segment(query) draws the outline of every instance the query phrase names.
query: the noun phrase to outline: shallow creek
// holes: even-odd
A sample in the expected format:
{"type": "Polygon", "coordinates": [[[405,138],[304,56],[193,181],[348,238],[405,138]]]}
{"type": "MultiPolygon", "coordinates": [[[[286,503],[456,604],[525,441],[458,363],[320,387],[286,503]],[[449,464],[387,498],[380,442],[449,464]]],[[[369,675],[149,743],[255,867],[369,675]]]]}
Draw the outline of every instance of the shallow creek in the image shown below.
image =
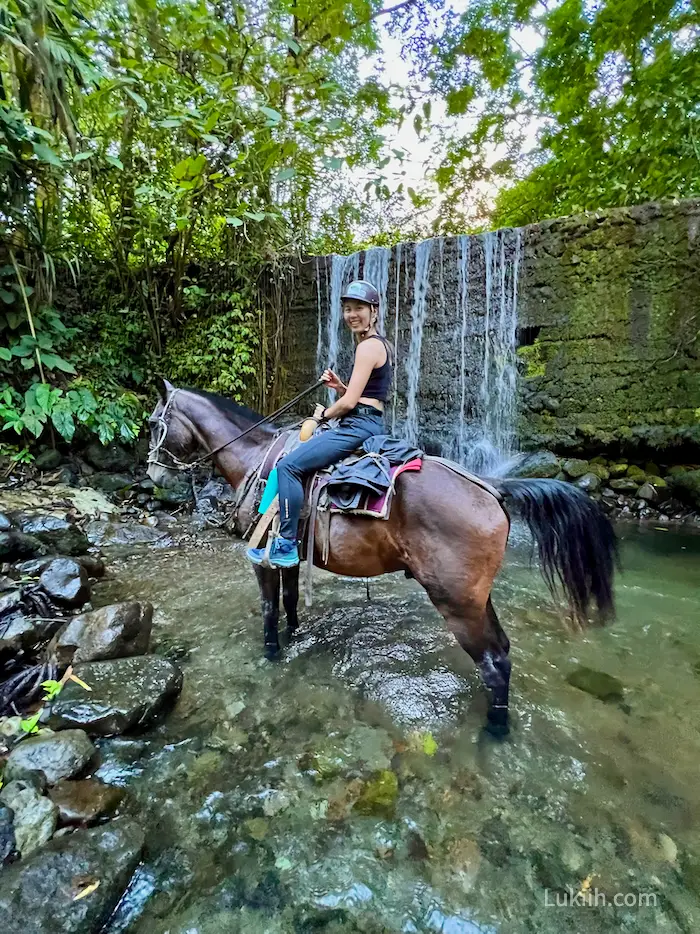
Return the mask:
{"type": "Polygon", "coordinates": [[[572,635],[563,624],[564,613],[548,597],[517,528],[494,594],[495,607],[513,644],[512,736],[501,744],[483,737],[485,701],[478,675],[416,583],[397,575],[369,582],[358,580],[316,574],[313,608],[303,611],[300,634],[276,665],[262,660],[258,591],[241,543],[210,532],[195,545],[114,551],[109,559],[112,576],[95,590],[95,604],[130,598],[150,599],[155,605],[154,650],[179,661],[185,672],[185,690],[166,721],[137,739],[104,741],[101,778],[130,787],[130,810],[147,828],[149,854],[108,929],[111,934],[291,934],[295,932],[441,932],[445,934],[700,931],[700,536],[669,531],[621,529],[624,572],[617,580],[618,620],[613,626],[572,635]],[[566,682],[580,665],[618,678],[625,692],[603,700],[566,682]],[[580,892],[577,905],[560,904],[580,892]]]}

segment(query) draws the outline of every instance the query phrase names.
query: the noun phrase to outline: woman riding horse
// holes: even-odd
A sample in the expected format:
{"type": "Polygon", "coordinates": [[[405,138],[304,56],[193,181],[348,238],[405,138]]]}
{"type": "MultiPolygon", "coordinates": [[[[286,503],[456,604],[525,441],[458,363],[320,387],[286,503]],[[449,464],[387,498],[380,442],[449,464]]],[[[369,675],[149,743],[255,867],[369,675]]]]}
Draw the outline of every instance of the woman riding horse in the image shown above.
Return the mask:
{"type": "MultiPolygon", "coordinates": [[[[325,430],[301,445],[280,461],[277,467],[280,509],[280,533],[270,547],[269,562],[272,567],[289,568],[299,564],[297,537],[299,521],[304,498],[303,480],[307,475],[337,462],[357,449],[368,437],[384,433],[383,412],[392,381],[392,362],[388,341],[376,331],[380,298],[375,287],[365,280],[355,280],[341,295],[343,319],[357,340],[353,371],[347,386],[328,368],[321,377],[327,386],[338,393],[338,401],[323,410],[319,422],[339,418],[339,426],[325,430]]],[[[255,564],[261,564],[265,558],[266,547],[247,550],[247,557],[255,564]]]]}

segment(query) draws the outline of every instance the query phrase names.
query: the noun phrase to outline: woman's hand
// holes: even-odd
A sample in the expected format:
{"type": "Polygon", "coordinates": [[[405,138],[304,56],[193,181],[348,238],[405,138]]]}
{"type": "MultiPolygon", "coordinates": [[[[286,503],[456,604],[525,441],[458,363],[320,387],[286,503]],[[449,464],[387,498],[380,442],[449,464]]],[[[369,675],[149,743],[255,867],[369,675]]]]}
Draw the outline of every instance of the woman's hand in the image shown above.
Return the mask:
{"type": "Polygon", "coordinates": [[[328,388],[340,392],[344,392],[346,388],[345,384],[340,379],[332,370],[326,369],[320,378],[326,384],[328,388]]]}

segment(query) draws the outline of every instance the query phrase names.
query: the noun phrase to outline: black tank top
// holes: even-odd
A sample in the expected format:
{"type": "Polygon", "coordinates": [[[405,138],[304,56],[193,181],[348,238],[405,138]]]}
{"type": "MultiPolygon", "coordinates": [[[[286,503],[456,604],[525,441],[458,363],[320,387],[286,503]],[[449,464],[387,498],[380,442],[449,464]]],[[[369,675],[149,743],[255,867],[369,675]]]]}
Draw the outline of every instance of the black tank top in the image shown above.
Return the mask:
{"type": "Polygon", "coordinates": [[[391,349],[388,341],[382,335],[371,335],[371,338],[375,338],[380,340],[384,344],[387,356],[385,362],[380,366],[373,369],[362,395],[363,398],[369,398],[384,402],[387,401],[392,381],[393,369],[391,359],[391,349]]]}

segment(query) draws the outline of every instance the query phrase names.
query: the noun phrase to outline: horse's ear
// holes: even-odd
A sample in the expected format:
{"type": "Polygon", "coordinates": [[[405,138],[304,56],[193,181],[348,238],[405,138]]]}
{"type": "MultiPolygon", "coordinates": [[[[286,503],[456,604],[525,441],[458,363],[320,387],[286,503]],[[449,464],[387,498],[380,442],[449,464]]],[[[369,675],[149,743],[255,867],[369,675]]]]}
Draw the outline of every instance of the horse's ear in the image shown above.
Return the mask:
{"type": "Polygon", "coordinates": [[[168,397],[174,390],[173,384],[163,377],[157,376],[156,379],[156,386],[161,399],[165,403],[168,397]]]}

